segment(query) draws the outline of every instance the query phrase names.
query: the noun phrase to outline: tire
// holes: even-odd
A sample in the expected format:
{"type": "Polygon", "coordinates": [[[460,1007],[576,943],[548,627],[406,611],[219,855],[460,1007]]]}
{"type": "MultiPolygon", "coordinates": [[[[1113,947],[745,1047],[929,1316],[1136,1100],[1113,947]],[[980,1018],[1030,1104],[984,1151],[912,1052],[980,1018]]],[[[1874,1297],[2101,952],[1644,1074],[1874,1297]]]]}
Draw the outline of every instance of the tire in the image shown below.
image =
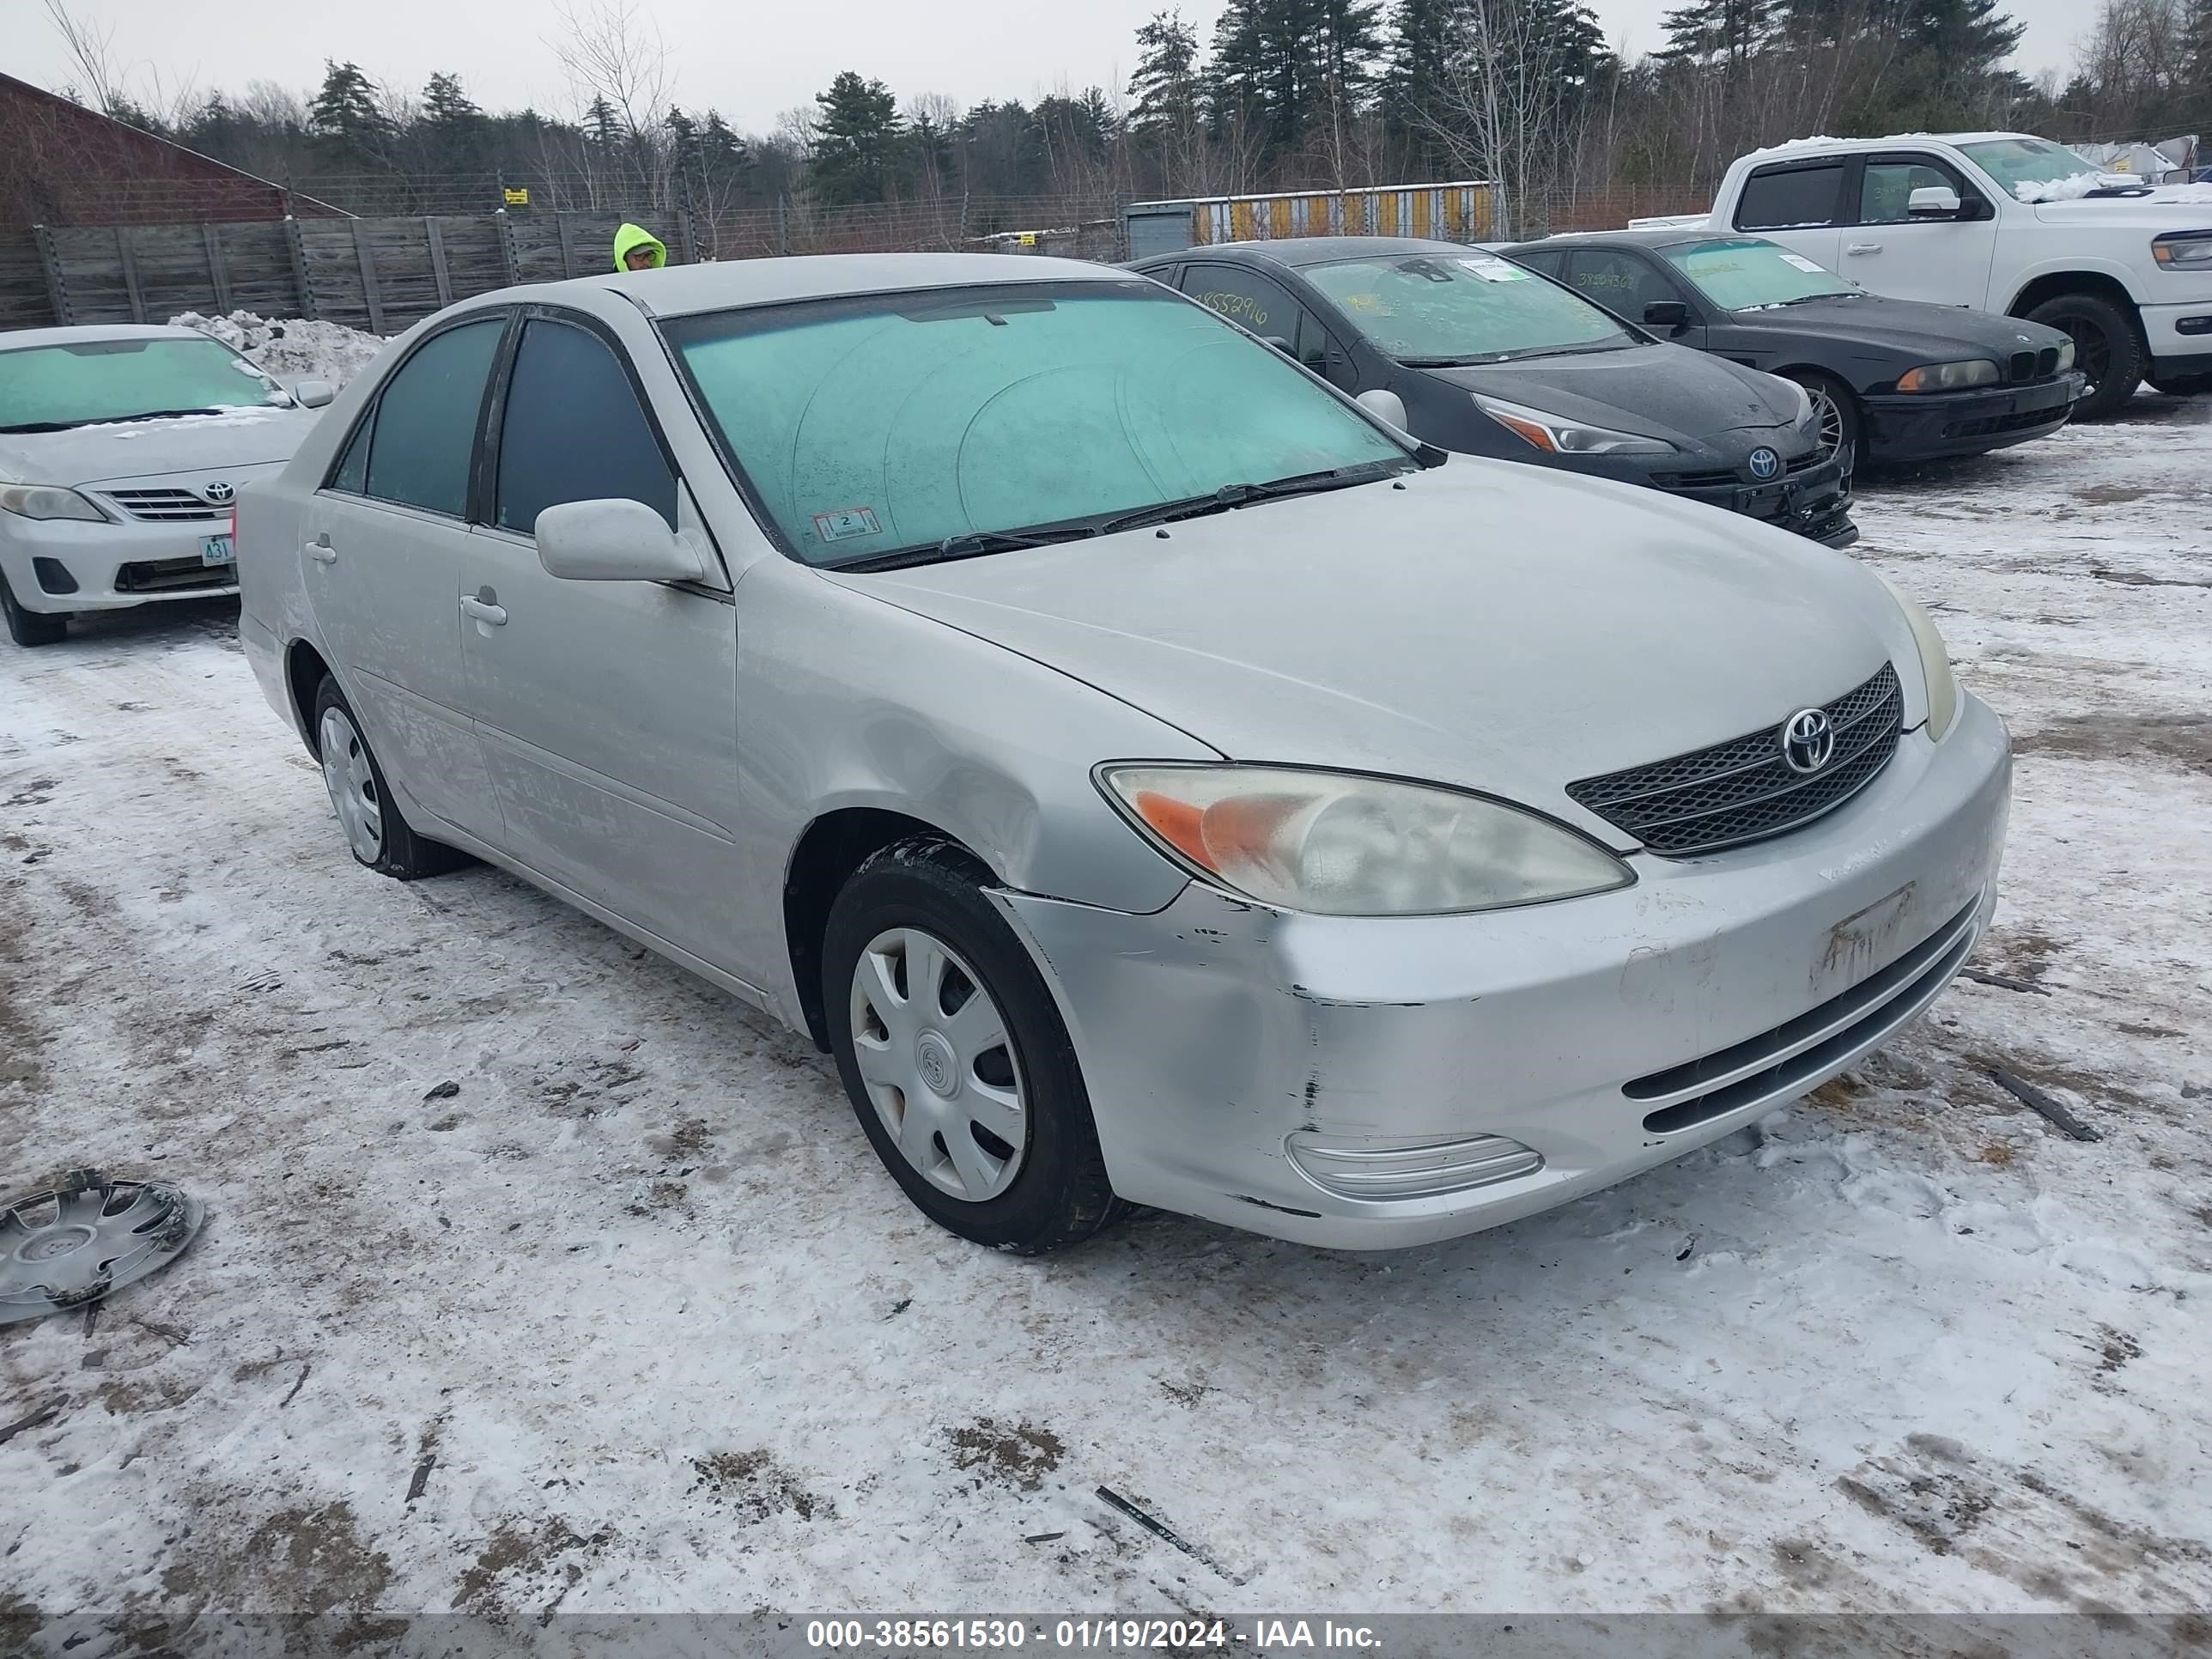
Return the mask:
{"type": "Polygon", "coordinates": [[[417,835],[406,822],[386,785],[385,776],[334,677],[324,676],[313,706],[316,748],[333,807],[356,860],[374,871],[405,882],[442,874],[470,860],[461,851],[417,835]]]}
{"type": "Polygon", "coordinates": [[[1808,369],[1786,371],[1784,376],[1802,387],[1814,400],[1821,430],[1821,451],[1824,460],[1838,447],[1849,447],[1858,462],[1866,459],[1863,448],[1863,418],[1856,394],[1841,381],[1820,371],[1808,369]]]}
{"type": "Polygon", "coordinates": [[[2133,319],[2123,307],[2095,294],[2076,292],[2060,295],[2035,307],[2027,314],[2028,319],[2064,331],[2075,341],[2076,367],[2089,379],[2090,391],[2075,407],[2075,418],[2110,416],[2124,407],[2141,384],[2148,365],[2146,349],[2133,319]]]}
{"type": "Polygon", "coordinates": [[[1026,1255],[1078,1244],[1118,1219],[1127,1208],[1111,1192],[1079,1064],[1049,990],[1024,947],[981,891],[990,873],[964,852],[932,836],[913,836],[872,854],[850,878],[832,904],[822,951],[824,1007],[839,1072],[863,1129],[887,1170],[917,1207],[943,1228],[975,1243],[1026,1255]]]}
{"type": "Polygon", "coordinates": [[[16,645],[28,648],[59,643],[67,634],[67,616],[29,611],[18,603],[3,572],[0,572],[0,614],[4,614],[9,635],[16,645]]]}

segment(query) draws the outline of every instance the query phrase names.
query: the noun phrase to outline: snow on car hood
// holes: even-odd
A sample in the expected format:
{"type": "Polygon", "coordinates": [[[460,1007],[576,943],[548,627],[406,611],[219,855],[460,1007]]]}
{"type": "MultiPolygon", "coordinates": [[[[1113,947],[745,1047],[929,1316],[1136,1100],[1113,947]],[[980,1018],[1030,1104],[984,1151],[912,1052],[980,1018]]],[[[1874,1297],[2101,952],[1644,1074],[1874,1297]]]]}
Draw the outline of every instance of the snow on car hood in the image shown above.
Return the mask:
{"type": "Polygon", "coordinates": [[[73,487],[184,471],[286,462],[315,422],[317,411],[267,405],[158,420],[110,422],[50,433],[0,433],[0,480],[73,487]]]}
{"type": "Polygon", "coordinates": [[[1796,708],[1832,700],[1894,660],[1916,710],[1923,697],[1914,647],[1900,611],[1879,583],[1847,557],[1790,534],[1638,488],[1466,456],[1407,479],[1251,507],[1151,531],[884,573],[833,575],[833,580],[1042,662],[1173,725],[1231,758],[1357,769],[1480,788],[1553,811],[1621,846],[1628,842],[1565,799],[1566,783],[1778,725],[1796,708]]]}

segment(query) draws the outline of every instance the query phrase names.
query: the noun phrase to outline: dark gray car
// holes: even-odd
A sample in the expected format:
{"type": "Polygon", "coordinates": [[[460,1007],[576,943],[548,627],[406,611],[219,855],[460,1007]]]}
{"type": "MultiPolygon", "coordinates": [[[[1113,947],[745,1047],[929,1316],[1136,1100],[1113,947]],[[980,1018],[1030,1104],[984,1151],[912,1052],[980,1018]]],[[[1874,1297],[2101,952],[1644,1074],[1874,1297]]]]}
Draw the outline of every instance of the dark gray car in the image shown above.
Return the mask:
{"type": "Polygon", "coordinates": [[[1827,446],[1851,446],[1864,461],[1908,462],[1978,453],[2047,435],[2065,424],[2087,385],[2075,367],[2075,343],[2063,331],[2018,317],[1873,295],[1796,252],[1761,237],[1680,227],[1564,235],[1504,250],[1509,257],[1672,340],[1802,384],[1817,405],[1827,446]]]}
{"type": "Polygon", "coordinates": [[[1383,390],[1399,398],[1413,435],[1445,449],[1560,468],[1651,487],[1761,519],[1839,547],[1858,538],[1849,516],[1850,454],[1821,447],[1817,409],[1799,386],[1663,341],[1517,264],[1484,251],[1418,239],[1334,237],[1210,246],[1133,264],[1228,316],[1352,395],[1383,390]]]}

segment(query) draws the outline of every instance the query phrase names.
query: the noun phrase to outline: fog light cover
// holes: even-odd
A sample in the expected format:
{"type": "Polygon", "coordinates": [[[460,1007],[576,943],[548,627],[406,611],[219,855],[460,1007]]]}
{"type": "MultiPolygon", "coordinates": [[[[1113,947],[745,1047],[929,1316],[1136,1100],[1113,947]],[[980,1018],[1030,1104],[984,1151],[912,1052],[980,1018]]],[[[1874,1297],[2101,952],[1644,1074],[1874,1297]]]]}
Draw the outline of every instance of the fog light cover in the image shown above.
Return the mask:
{"type": "Polygon", "coordinates": [[[36,556],[33,561],[34,574],[42,591],[51,595],[67,595],[78,592],[79,586],[73,575],[60,560],[46,556],[36,556]]]}
{"type": "Polygon", "coordinates": [[[1393,1201],[1437,1197],[1519,1178],[1540,1171],[1545,1161],[1538,1152],[1507,1137],[1483,1135],[1461,1139],[1409,1138],[1340,1138],[1301,1130],[1287,1137],[1288,1156],[1300,1172],[1322,1189],[1340,1197],[1373,1201],[1393,1201]]]}

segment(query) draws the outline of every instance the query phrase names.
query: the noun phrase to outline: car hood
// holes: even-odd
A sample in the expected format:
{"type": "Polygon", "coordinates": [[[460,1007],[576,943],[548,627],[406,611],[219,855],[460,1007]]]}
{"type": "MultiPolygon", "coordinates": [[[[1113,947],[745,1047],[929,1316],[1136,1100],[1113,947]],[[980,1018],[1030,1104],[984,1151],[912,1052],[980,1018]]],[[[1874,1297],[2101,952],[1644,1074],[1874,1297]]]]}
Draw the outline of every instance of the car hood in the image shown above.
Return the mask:
{"type": "Polygon", "coordinates": [[[2039,324],[1984,312],[1870,295],[1808,301],[1790,306],[1735,313],[1746,325],[1792,330],[1871,355],[1893,355],[1902,360],[1898,368],[1985,356],[2002,361],[2013,353],[2062,345],[2067,337],[2063,331],[2039,324]]]}
{"type": "Polygon", "coordinates": [[[1633,844],[1566,799],[1565,784],[1778,725],[1796,709],[1831,700],[1894,660],[1919,703],[1912,636],[1881,583],[1844,556],[1792,535],[1635,487],[1466,456],[1445,465],[1405,479],[1247,507],[1174,526],[1164,539],[1148,531],[891,572],[830,578],[1048,665],[1180,728],[1230,758],[1373,771],[1485,790],[1555,812],[1617,847],[1633,844]]]}
{"type": "Polygon", "coordinates": [[[318,418],[316,410],[257,407],[161,420],[111,422],[51,433],[0,434],[0,480],[72,487],[174,472],[287,461],[318,418]]]}
{"type": "Polygon", "coordinates": [[[2034,204],[2037,219],[2048,223],[2158,233],[2212,228],[2212,186],[2191,185],[2155,187],[2149,195],[2081,198],[2034,204]]]}
{"type": "Polygon", "coordinates": [[[1747,428],[1769,428],[1789,423],[1796,410],[1795,395],[1771,377],[1674,343],[1656,343],[1586,354],[1561,353],[1506,362],[1417,371],[1474,391],[1567,417],[1687,445],[1710,442],[1719,434],[1747,428]]]}

